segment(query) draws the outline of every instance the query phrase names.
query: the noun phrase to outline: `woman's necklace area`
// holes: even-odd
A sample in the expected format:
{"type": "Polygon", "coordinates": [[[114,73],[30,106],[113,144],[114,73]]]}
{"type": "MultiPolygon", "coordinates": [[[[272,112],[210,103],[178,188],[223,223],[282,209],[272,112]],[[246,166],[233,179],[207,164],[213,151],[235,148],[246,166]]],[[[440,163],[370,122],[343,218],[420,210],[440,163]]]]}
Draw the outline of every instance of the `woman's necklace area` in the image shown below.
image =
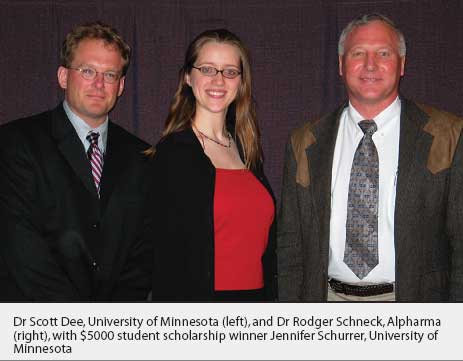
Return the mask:
{"type": "Polygon", "coordinates": [[[193,125],[194,129],[204,138],[215,143],[216,144],[221,146],[225,148],[230,148],[231,146],[232,138],[229,132],[227,132],[228,142],[228,144],[224,144],[212,138],[211,138],[198,129],[195,125],[193,125]]]}

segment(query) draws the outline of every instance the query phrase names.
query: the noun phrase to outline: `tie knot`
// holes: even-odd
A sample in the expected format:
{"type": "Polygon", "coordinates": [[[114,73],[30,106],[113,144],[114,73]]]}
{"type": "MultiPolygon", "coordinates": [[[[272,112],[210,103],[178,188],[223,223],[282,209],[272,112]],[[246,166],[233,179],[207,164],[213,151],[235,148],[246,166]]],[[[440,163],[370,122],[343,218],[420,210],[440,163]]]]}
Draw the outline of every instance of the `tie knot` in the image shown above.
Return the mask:
{"type": "Polygon", "coordinates": [[[372,120],[363,120],[358,123],[363,132],[368,135],[372,135],[376,132],[377,128],[377,127],[376,123],[372,120]]]}
{"type": "Polygon", "coordinates": [[[86,137],[86,138],[92,145],[95,144],[97,145],[98,143],[98,139],[100,134],[97,132],[90,131],[86,137]]]}

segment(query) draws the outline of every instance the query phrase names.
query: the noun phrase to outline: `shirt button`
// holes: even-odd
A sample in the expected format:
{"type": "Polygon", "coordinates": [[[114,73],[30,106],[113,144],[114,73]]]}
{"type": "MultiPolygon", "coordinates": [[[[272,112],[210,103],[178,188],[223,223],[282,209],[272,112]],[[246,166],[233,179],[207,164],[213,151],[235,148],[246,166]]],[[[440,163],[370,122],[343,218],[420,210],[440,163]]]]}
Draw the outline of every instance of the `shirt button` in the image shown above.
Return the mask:
{"type": "Polygon", "coordinates": [[[97,222],[95,223],[94,223],[91,225],[92,229],[99,229],[99,223],[97,222]]]}

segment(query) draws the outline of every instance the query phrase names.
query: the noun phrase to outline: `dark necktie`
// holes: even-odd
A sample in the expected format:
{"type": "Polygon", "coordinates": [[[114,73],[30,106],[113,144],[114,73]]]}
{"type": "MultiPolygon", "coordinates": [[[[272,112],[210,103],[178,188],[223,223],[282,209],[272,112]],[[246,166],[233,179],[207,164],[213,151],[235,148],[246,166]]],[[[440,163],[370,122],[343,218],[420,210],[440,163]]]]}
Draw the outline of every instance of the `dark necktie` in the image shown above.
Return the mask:
{"type": "Polygon", "coordinates": [[[378,263],[378,202],[379,180],[379,165],[377,149],[372,139],[373,133],[377,130],[377,126],[375,122],[371,120],[363,120],[358,124],[364,133],[355,153],[352,165],[349,187],[347,211],[346,232],[346,242],[344,256],[344,261],[352,271],[356,274],[359,279],[363,279],[378,263]]]}
{"type": "Polygon", "coordinates": [[[90,163],[93,177],[98,195],[100,190],[100,182],[102,174],[103,161],[103,157],[100,149],[98,146],[98,139],[100,134],[97,132],[90,131],[86,138],[90,143],[89,149],[88,149],[87,153],[90,163]]]}

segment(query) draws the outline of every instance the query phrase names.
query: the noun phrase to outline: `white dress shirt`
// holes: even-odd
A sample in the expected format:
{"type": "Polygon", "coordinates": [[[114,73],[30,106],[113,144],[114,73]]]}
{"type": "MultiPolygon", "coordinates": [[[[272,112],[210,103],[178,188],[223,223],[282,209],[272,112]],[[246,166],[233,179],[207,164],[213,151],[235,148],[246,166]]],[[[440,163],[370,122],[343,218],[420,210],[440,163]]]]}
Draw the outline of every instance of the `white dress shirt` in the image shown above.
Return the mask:
{"type": "Polygon", "coordinates": [[[79,138],[84,146],[85,152],[90,148],[90,142],[86,138],[90,130],[91,131],[98,132],[100,135],[98,139],[98,146],[103,155],[105,154],[106,146],[107,142],[108,124],[108,116],[106,119],[101,125],[96,128],[91,127],[83,120],[74,113],[70,108],[65,99],[63,102],[63,107],[71,123],[75,129],[79,138]]]}
{"type": "Polygon", "coordinates": [[[398,97],[394,102],[373,119],[377,125],[377,130],[372,137],[378,152],[379,166],[378,232],[378,249],[379,263],[367,276],[360,280],[343,261],[344,255],[346,236],[347,204],[351,169],[354,155],[360,141],[365,134],[357,124],[364,119],[351,104],[342,113],[335,147],[332,170],[331,197],[330,242],[329,262],[328,273],[329,277],[349,284],[363,284],[395,282],[395,274],[394,219],[399,147],[401,102],[398,97]]]}

